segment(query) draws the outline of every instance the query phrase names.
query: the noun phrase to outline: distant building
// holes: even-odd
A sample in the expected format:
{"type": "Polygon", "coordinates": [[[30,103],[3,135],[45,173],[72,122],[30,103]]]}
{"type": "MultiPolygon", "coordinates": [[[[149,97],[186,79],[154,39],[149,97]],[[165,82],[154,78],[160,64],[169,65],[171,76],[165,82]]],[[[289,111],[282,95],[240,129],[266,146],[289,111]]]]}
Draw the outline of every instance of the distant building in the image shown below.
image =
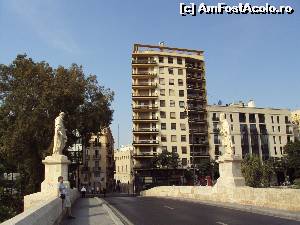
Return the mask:
{"type": "Polygon", "coordinates": [[[106,188],[106,190],[111,190],[113,186],[114,167],[113,152],[114,140],[110,128],[104,128],[100,133],[96,135],[92,135],[91,140],[90,138],[89,145],[83,151],[83,164],[80,170],[80,181],[81,185],[85,185],[90,189],[96,190],[97,188],[101,189],[106,188]]]}
{"type": "Polygon", "coordinates": [[[133,178],[133,157],[132,159],[133,153],[133,146],[129,145],[127,146],[123,146],[120,148],[114,151],[115,169],[115,173],[114,177],[116,182],[118,182],[119,181],[124,192],[128,191],[128,187],[129,188],[131,192],[132,188],[133,178]]]}
{"type": "Polygon", "coordinates": [[[220,155],[223,150],[219,132],[220,126],[219,121],[220,113],[225,113],[226,118],[230,126],[232,137],[232,141],[236,154],[243,156],[248,153],[258,155],[263,159],[267,159],[271,157],[281,157],[284,153],[284,146],[290,141],[294,141],[294,136],[293,127],[291,121],[291,112],[287,109],[260,108],[256,107],[254,101],[250,101],[248,104],[240,103],[223,106],[219,105],[210,105],[207,107],[208,115],[208,123],[210,154],[211,158],[215,159],[220,155]]]}

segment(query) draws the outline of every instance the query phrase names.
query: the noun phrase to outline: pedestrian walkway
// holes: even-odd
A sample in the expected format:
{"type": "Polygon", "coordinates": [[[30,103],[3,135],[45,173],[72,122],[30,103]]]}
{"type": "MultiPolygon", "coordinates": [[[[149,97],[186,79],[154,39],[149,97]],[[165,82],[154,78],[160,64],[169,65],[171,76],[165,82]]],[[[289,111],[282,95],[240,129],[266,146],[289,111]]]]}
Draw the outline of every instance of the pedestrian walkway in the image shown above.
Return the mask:
{"type": "Polygon", "coordinates": [[[72,214],[76,217],[75,219],[71,219],[65,218],[61,223],[61,225],[114,225],[114,223],[107,212],[99,202],[94,198],[81,198],[77,200],[75,204],[72,208],[72,214]]]}

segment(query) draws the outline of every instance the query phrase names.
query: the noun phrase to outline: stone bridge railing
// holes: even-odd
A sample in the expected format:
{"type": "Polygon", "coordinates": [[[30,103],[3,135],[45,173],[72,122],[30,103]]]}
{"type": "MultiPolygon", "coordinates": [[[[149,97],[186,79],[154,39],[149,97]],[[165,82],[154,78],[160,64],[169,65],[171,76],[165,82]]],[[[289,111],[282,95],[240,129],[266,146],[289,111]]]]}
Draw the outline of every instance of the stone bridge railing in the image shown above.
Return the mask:
{"type": "MultiPolygon", "coordinates": [[[[15,225],[13,224],[22,225],[50,225],[59,224],[65,213],[62,207],[62,200],[55,195],[51,194],[52,195],[47,195],[47,193],[39,192],[31,195],[25,196],[24,201],[24,212],[0,224],[3,225],[15,225]]],[[[71,189],[70,192],[71,199],[72,205],[79,196],[79,193],[77,189],[71,189]]]]}

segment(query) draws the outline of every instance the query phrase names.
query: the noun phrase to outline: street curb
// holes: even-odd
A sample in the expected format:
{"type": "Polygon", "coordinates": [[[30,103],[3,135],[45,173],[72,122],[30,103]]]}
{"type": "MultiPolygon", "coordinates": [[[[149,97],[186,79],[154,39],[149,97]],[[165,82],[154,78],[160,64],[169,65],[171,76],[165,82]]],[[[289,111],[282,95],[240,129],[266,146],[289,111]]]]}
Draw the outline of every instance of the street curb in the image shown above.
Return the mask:
{"type": "Polygon", "coordinates": [[[135,225],[129,221],[121,212],[111,205],[108,202],[101,198],[95,197],[95,198],[103,207],[107,212],[113,221],[116,225],[135,225]]]}
{"type": "Polygon", "coordinates": [[[142,198],[152,197],[156,198],[160,198],[171,199],[181,201],[187,201],[196,203],[200,203],[208,205],[213,206],[231,209],[257,214],[270,216],[278,218],[300,221],[300,213],[298,212],[294,212],[278,210],[270,208],[265,208],[254,206],[249,205],[245,205],[230,203],[223,203],[207,201],[200,200],[196,199],[184,198],[169,197],[163,196],[143,196],[142,198]]]}

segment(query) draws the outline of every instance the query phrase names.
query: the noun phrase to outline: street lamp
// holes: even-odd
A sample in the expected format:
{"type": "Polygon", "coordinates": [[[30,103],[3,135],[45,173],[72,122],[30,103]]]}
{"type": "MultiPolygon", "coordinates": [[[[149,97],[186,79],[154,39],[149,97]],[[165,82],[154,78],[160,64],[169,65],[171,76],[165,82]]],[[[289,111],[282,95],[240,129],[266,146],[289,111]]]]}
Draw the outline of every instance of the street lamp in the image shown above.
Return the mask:
{"type": "MultiPolygon", "coordinates": [[[[192,152],[192,157],[193,173],[193,185],[194,187],[196,182],[195,171],[195,165],[194,150],[194,136],[193,129],[190,129],[191,133],[192,141],[192,146],[191,144],[192,150],[191,148],[192,152]]],[[[185,115],[188,119],[188,123],[190,121],[188,115],[188,104],[185,108],[185,115]]]]}

